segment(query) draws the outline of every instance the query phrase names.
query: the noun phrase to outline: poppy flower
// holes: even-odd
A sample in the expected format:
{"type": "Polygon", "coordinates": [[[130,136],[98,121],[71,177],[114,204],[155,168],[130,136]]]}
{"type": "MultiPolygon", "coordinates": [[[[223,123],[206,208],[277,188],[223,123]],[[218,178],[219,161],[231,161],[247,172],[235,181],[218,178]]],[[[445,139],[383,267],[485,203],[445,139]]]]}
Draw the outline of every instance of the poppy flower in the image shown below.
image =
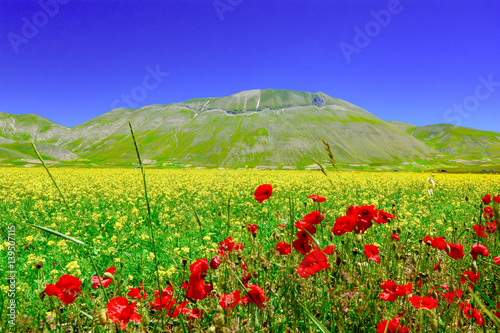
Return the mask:
{"type": "Polygon", "coordinates": [[[489,205],[491,201],[492,198],[490,194],[486,194],[485,197],[482,198],[482,200],[485,205],[489,205]]]}
{"type": "Polygon", "coordinates": [[[418,309],[429,310],[431,310],[437,307],[439,303],[438,302],[438,301],[432,298],[428,297],[417,296],[413,296],[408,298],[409,302],[418,309]]]}
{"type": "Polygon", "coordinates": [[[314,235],[316,232],[316,228],[315,226],[304,221],[298,221],[294,224],[295,228],[296,228],[302,231],[306,229],[309,234],[314,235]]]}
{"type": "Polygon", "coordinates": [[[81,294],[81,281],[76,277],[69,275],[62,275],[56,283],[56,285],[48,284],[45,289],[45,294],[49,296],[57,296],[65,305],[70,304],[74,302],[76,294],[81,294]]]}
{"type": "Polygon", "coordinates": [[[498,257],[494,257],[493,260],[496,264],[500,265],[500,256],[496,256],[498,257]]]}
{"type": "Polygon", "coordinates": [[[219,256],[215,256],[211,259],[210,263],[210,267],[212,270],[216,270],[220,265],[221,264],[221,260],[219,256]]]}
{"type": "Polygon", "coordinates": [[[92,288],[97,288],[101,286],[101,282],[104,289],[108,286],[113,282],[113,278],[111,278],[117,269],[114,267],[109,267],[105,272],[103,277],[92,276],[91,278],[91,282],[93,282],[92,288]]]}
{"type": "MultiPolygon", "coordinates": [[[[468,270],[463,272],[460,279],[462,284],[466,283],[468,281],[467,278],[473,283],[476,284],[479,279],[480,275],[478,271],[476,275],[472,270],[468,270]]],[[[473,289],[475,288],[470,283],[470,287],[473,289]]]]}
{"type": "Polygon", "coordinates": [[[296,270],[299,275],[303,278],[306,278],[324,269],[326,270],[330,266],[328,265],[326,255],[321,251],[317,250],[310,253],[304,257],[301,263],[296,270]]]}
{"type": "MultiPolygon", "coordinates": [[[[167,308],[172,305],[175,301],[176,300],[172,300],[173,293],[173,289],[171,285],[169,287],[165,289],[161,292],[161,297],[159,291],[154,291],[155,300],[149,303],[153,310],[159,310],[163,308],[167,308]]],[[[185,287],[184,283],[182,287],[185,287]]]]}
{"type": "Polygon", "coordinates": [[[236,243],[234,247],[235,252],[236,251],[241,250],[243,250],[243,245],[240,243],[236,243]]]}
{"type": "Polygon", "coordinates": [[[219,245],[218,252],[219,256],[223,256],[227,254],[228,257],[230,253],[233,249],[235,245],[236,244],[232,241],[232,237],[228,237],[228,238],[222,241],[219,245]]]}
{"type": "Polygon", "coordinates": [[[147,294],[144,290],[143,285],[140,281],[140,288],[129,288],[130,292],[126,295],[135,299],[143,299],[145,300],[147,296],[147,294]],[[142,291],[142,295],[141,293],[142,291]]]}
{"type": "Polygon", "coordinates": [[[377,216],[373,218],[374,222],[375,222],[378,224],[384,224],[388,223],[394,219],[395,217],[395,215],[390,214],[382,210],[378,210],[377,216]]]}
{"type": "Polygon", "coordinates": [[[295,235],[297,235],[297,239],[293,241],[292,245],[295,250],[304,255],[305,255],[310,252],[312,248],[311,246],[312,242],[312,238],[305,232],[299,232],[295,235]]]}
{"type": "Polygon", "coordinates": [[[204,314],[203,310],[197,308],[193,309],[184,308],[181,312],[183,314],[187,314],[188,316],[187,320],[200,319],[202,318],[204,314]]]}
{"type": "Polygon", "coordinates": [[[346,215],[355,216],[357,219],[355,232],[358,234],[362,234],[372,225],[372,221],[378,213],[378,210],[375,209],[373,204],[370,206],[367,205],[363,206],[351,206],[348,210],[346,215]]]}
{"type": "Polygon", "coordinates": [[[258,186],[254,194],[255,200],[261,203],[265,200],[271,197],[273,190],[271,185],[269,184],[265,184],[258,186]]]}
{"type": "Polygon", "coordinates": [[[239,303],[240,299],[240,291],[238,290],[230,294],[224,294],[220,296],[219,305],[223,308],[230,308],[235,306],[239,303]]]}
{"type": "Polygon", "coordinates": [[[424,239],[423,241],[426,243],[430,242],[430,246],[434,248],[439,248],[437,249],[442,250],[446,249],[447,242],[445,240],[444,242],[444,237],[433,237],[431,238],[428,234],[424,239]]]}
{"type": "Polygon", "coordinates": [[[474,232],[475,230],[476,232],[476,236],[482,237],[486,238],[487,237],[484,231],[486,228],[485,226],[473,225],[474,232]]]}
{"type": "Polygon", "coordinates": [[[137,304],[136,302],[129,304],[129,301],[124,297],[117,297],[110,300],[107,305],[107,313],[111,322],[118,323],[121,330],[125,329],[130,321],[137,323],[141,323],[141,315],[138,314],[135,309],[137,304]]]}
{"type": "Polygon", "coordinates": [[[351,232],[356,226],[357,221],[357,217],[352,215],[347,215],[349,216],[344,216],[340,217],[335,220],[335,223],[332,229],[333,234],[337,236],[340,236],[348,232],[351,232]]]}
{"type": "Polygon", "coordinates": [[[489,250],[483,244],[479,243],[475,243],[472,247],[471,251],[469,252],[472,256],[474,260],[477,260],[477,257],[478,255],[487,256],[489,255],[489,250]]]}
{"type": "Polygon", "coordinates": [[[434,266],[433,271],[438,271],[440,268],[441,262],[439,262],[434,266]]]}
{"type": "Polygon", "coordinates": [[[488,206],[484,208],[484,217],[488,220],[492,220],[494,216],[494,212],[492,207],[488,206]]]}
{"type": "Polygon", "coordinates": [[[170,306],[169,305],[167,313],[170,318],[176,318],[180,315],[178,314],[185,312],[186,306],[189,302],[189,301],[182,302],[175,307],[173,308],[177,301],[176,299],[173,299],[170,306]]]}
{"type": "Polygon", "coordinates": [[[465,255],[463,251],[463,245],[461,244],[447,243],[448,246],[445,251],[448,256],[454,259],[460,259],[465,255]],[[449,250],[448,252],[448,248],[449,246],[449,250]]]}
{"type": "Polygon", "coordinates": [[[473,309],[470,303],[468,302],[460,302],[459,305],[465,316],[470,319],[475,319],[478,324],[478,325],[483,326],[484,322],[479,310],[473,309]]]}
{"type": "Polygon", "coordinates": [[[404,285],[398,286],[397,284],[390,280],[385,280],[387,281],[382,281],[381,286],[381,287],[384,292],[379,295],[379,298],[390,302],[394,302],[397,298],[398,296],[401,297],[411,293],[412,287],[412,283],[411,283],[404,285]]]}
{"type": "Polygon", "coordinates": [[[494,221],[490,222],[486,222],[486,233],[491,234],[495,233],[496,228],[497,224],[497,221],[494,221]]]}
{"type": "Polygon", "coordinates": [[[255,236],[257,232],[257,225],[251,224],[248,225],[248,230],[251,234],[255,236]]]}
{"type": "Polygon", "coordinates": [[[450,304],[454,301],[458,300],[462,295],[464,293],[459,289],[457,289],[457,290],[442,294],[441,297],[445,300],[450,304]]]}
{"type": "Polygon", "coordinates": [[[494,196],[493,199],[496,203],[500,203],[500,196],[494,196]]]}
{"type": "Polygon", "coordinates": [[[186,297],[195,300],[200,300],[204,299],[207,295],[204,280],[206,274],[208,270],[208,263],[206,259],[197,259],[194,263],[190,265],[190,270],[191,272],[189,284],[185,287],[186,291],[186,297]]]}
{"type": "Polygon", "coordinates": [[[248,274],[243,276],[241,279],[242,282],[245,287],[248,287],[248,284],[251,278],[255,276],[257,274],[254,272],[252,272],[248,274]]]}
{"type": "MultiPolygon", "coordinates": [[[[500,319],[500,312],[498,311],[497,311],[493,314],[499,319],[500,319]]],[[[499,303],[497,303],[496,307],[499,311],[500,309],[500,301],[499,303]]]]}
{"type": "Polygon", "coordinates": [[[323,253],[327,255],[331,255],[335,253],[336,247],[335,245],[327,245],[323,251],[323,253]]]}
{"type": "Polygon", "coordinates": [[[266,300],[264,292],[262,288],[256,285],[252,285],[248,287],[250,289],[247,294],[246,297],[249,303],[255,304],[256,305],[260,308],[264,307],[264,303],[266,300]]]}
{"type": "Polygon", "coordinates": [[[311,195],[306,198],[310,198],[315,202],[319,202],[319,203],[327,201],[326,200],[326,198],[318,195],[311,195]]]}
{"type": "Polygon", "coordinates": [[[400,239],[399,235],[397,233],[393,233],[392,235],[391,233],[391,238],[395,241],[399,241],[400,239]]]}
{"type": "Polygon", "coordinates": [[[324,215],[319,211],[313,211],[313,212],[306,214],[302,220],[302,221],[307,223],[311,225],[314,224],[319,224],[324,219],[324,215]]]}
{"type": "Polygon", "coordinates": [[[379,247],[378,247],[374,245],[363,245],[364,251],[367,258],[367,259],[375,261],[376,263],[380,263],[381,262],[379,256],[378,257],[379,251],[379,247]]]}
{"type": "Polygon", "coordinates": [[[291,253],[291,246],[285,242],[283,241],[281,242],[279,242],[276,246],[276,250],[282,255],[287,255],[291,253]]]}
{"type": "Polygon", "coordinates": [[[385,320],[381,322],[377,325],[377,333],[405,333],[409,331],[409,327],[403,327],[400,323],[400,319],[399,317],[395,317],[389,321],[385,320]]]}

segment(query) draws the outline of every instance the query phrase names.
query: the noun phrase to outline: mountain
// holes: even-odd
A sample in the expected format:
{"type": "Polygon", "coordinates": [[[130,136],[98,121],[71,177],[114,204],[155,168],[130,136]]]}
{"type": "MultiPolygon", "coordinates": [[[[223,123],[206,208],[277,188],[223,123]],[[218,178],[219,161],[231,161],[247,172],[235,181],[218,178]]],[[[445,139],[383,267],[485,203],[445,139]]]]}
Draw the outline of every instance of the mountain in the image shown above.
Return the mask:
{"type": "Polygon", "coordinates": [[[324,161],[324,151],[321,139],[329,142],[338,163],[348,168],[372,166],[383,168],[417,169],[438,167],[459,159],[470,161],[480,160],[486,163],[500,159],[500,152],[496,144],[500,134],[460,128],[449,128],[439,125],[420,127],[396,121],[385,121],[350,103],[324,94],[287,90],[264,89],[244,91],[227,97],[201,98],[165,105],[152,105],[136,109],[116,109],[72,128],[67,128],[35,115],[11,115],[0,112],[0,159],[2,164],[20,164],[33,163],[34,156],[30,149],[29,140],[35,141],[45,159],[56,161],[66,161],[64,165],[83,165],[91,163],[98,165],[130,165],[135,162],[135,153],[127,122],[132,123],[145,162],[159,166],[189,165],[202,167],[289,166],[303,167],[313,164],[312,158],[324,161]],[[492,141],[494,146],[485,146],[492,141]],[[463,138],[466,132],[469,139],[463,138]]]}

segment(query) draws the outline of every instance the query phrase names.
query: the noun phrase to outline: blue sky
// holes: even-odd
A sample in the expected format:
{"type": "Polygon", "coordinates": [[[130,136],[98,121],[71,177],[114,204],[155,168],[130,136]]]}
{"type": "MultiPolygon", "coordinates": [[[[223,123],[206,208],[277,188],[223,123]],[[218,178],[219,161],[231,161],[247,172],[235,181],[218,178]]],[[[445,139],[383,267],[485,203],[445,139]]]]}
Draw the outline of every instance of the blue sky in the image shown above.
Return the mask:
{"type": "Polygon", "coordinates": [[[386,120],[397,120],[423,125],[447,122],[485,130],[500,131],[500,19],[500,2],[496,0],[391,0],[387,1],[369,0],[174,0],[170,1],[66,0],[17,1],[1,0],[0,8],[0,111],[14,114],[35,113],[66,126],[74,126],[119,106],[139,106],[177,102],[192,98],[226,96],[243,90],[268,88],[318,91],[349,101],[386,120]]]}

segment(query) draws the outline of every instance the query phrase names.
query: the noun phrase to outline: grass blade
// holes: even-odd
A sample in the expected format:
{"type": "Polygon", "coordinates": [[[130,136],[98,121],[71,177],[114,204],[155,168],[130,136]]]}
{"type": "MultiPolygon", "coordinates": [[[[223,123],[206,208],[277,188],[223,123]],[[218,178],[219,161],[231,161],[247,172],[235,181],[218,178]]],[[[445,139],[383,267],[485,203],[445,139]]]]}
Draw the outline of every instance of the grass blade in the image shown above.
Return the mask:
{"type": "Polygon", "coordinates": [[[85,243],[72,237],[66,235],[50,229],[36,225],[27,223],[29,225],[33,227],[48,233],[65,239],[76,243],[78,244],[85,245],[85,243]]]}
{"type": "Polygon", "coordinates": [[[331,333],[328,329],[311,314],[302,303],[299,302],[298,304],[303,308],[303,310],[305,313],[319,330],[324,333],[331,333]]]}

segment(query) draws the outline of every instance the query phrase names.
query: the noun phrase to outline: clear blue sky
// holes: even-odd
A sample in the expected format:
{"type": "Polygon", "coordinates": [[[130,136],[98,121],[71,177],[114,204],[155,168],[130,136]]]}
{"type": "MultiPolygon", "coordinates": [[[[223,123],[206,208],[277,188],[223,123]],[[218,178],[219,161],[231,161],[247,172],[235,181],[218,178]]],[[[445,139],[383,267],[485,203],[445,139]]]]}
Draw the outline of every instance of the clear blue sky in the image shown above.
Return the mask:
{"type": "Polygon", "coordinates": [[[200,97],[226,96],[243,90],[268,88],[319,91],[351,102],[386,120],[398,120],[420,125],[449,122],[479,129],[500,131],[500,0],[409,0],[391,1],[365,0],[198,0],[149,1],[49,0],[0,0],[0,111],[14,114],[35,113],[66,126],[74,126],[108,111],[114,106],[164,104],[200,97]],[[120,96],[132,94],[127,102],[120,96]],[[359,36],[368,30],[368,39],[359,36]],[[156,78],[148,73],[158,71],[156,78]]]}

